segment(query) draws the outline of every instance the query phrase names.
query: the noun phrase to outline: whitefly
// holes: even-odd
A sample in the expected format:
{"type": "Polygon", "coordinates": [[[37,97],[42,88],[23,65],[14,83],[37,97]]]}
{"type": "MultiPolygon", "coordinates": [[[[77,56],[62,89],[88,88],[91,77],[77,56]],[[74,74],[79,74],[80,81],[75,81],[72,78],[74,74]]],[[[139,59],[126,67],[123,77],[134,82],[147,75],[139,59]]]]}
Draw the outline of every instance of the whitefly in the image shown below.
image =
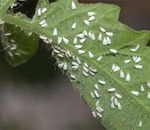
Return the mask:
{"type": "Polygon", "coordinates": [[[144,86],[142,85],[140,85],[140,88],[141,92],[144,92],[145,90],[144,86]]]}
{"type": "Polygon", "coordinates": [[[76,10],[76,5],[72,0],[71,6],[72,10],[76,10]]]}
{"type": "Polygon", "coordinates": [[[100,97],[99,93],[95,90],[94,92],[96,97],[99,98],[100,97]]]}
{"type": "Polygon", "coordinates": [[[89,57],[90,58],[94,58],[94,56],[92,52],[88,51],[89,57]]]}
{"type": "Polygon", "coordinates": [[[115,92],[116,90],[116,88],[110,88],[106,91],[111,92],[115,92]]]}
{"type": "Polygon", "coordinates": [[[102,41],[103,37],[102,39],[102,33],[99,33],[98,38],[99,41],[102,41]]]}
{"type": "Polygon", "coordinates": [[[95,16],[91,16],[88,20],[89,21],[91,21],[95,20],[95,16]]]}
{"type": "Polygon", "coordinates": [[[53,36],[57,36],[58,32],[57,33],[57,28],[54,28],[53,32],[53,36]]]}
{"type": "Polygon", "coordinates": [[[65,44],[68,44],[69,43],[69,39],[68,39],[64,37],[63,36],[63,40],[65,44]]]}
{"type": "Polygon", "coordinates": [[[110,37],[114,36],[113,35],[113,33],[111,32],[106,32],[106,35],[110,37]]]}
{"type": "Polygon", "coordinates": [[[95,12],[89,12],[87,13],[89,17],[95,15],[95,12]]]}
{"type": "Polygon", "coordinates": [[[77,37],[75,37],[73,41],[73,44],[77,44],[77,37]]]}
{"type": "Polygon", "coordinates": [[[47,8],[45,6],[41,11],[42,14],[46,12],[47,10],[47,8]]]}
{"type": "Polygon", "coordinates": [[[89,26],[90,25],[90,21],[86,20],[84,20],[84,23],[89,26]]]}
{"type": "Polygon", "coordinates": [[[99,62],[102,60],[102,56],[99,56],[97,59],[98,63],[99,62]]]}
{"type": "Polygon", "coordinates": [[[139,96],[139,92],[137,91],[131,91],[132,94],[136,96],[139,96]]]}
{"type": "Polygon", "coordinates": [[[148,92],[147,96],[147,100],[148,98],[150,101],[150,92],[148,92]]]}
{"type": "Polygon", "coordinates": [[[104,80],[98,80],[99,83],[103,85],[107,84],[106,83],[104,80]]]}
{"type": "Polygon", "coordinates": [[[76,23],[77,22],[73,23],[71,28],[75,30],[76,28],[76,23]]]}
{"type": "Polygon", "coordinates": [[[82,71],[83,75],[86,77],[88,77],[88,73],[84,71],[82,71]]]}
{"type": "Polygon", "coordinates": [[[102,27],[100,27],[100,31],[104,33],[107,32],[105,31],[107,30],[102,27]]]}
{"type": "Polygon", "coordinates": [[[127,73],[126,77],[126,81],[129,82],[130,82],[131,78],[129,73],[127,73]]]}
{"type": "Polygon", "coordinates": [[[85,42],[86,40],[86,38],[84,38],[80,40],[80,42],[81,44],[85,42]]]}
{"type": "Polygon", "coordinates": [[[80,55],[85,53],[85,50],[78,50],[78,54],[80,55]]]}
{"type": "Polygon", "coordinates": [[[75,45],[75,49],[80,49],[84,46],[81,45],[75,45]]]}
{"type": "Polygon", "coordinates": [[[118,52],[118,51],[114,49],[110,49],[110,52],[114,54],[117,54],[118,52]]]}

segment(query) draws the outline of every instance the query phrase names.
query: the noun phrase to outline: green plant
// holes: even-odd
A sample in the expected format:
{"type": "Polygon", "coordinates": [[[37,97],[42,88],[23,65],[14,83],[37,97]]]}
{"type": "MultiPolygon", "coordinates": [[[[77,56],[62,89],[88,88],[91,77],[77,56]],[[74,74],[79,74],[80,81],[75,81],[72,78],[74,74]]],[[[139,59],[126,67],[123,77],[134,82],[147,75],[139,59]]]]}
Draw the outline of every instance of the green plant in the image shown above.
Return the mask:
{"type": "Polygon", "coordinates": [[[118,21],[118,18],[120,9],[118,6],[105,4],[80,4],[75,0],[58,0],[55,3],[49,4],[48,0],[39,0],[36,9],[35,16],[31,19],[20,13],[14,14],[11,9],[14,4],[15,0],[6,0],[4,1],[0,0],[0,18],[1,38],[2,44],[4,48],[7,61],[14,67],[27,61],[36,53],[38,46],[38,36],[45,42],[46,49],[51,50],[53,56],[56,58],[59,68],[68,76],[75,87],[80,93],[92,110],[93,116],[101,120],[105,127],[110,130],[128,130],[135,129],[148,130],[150,127],[149,119],[150,121],[150,77],[149,68],[150,56],[149,58],[150,51],[146,44],[150,38],[150,31],[135,31],[129,28],[118,21]]]}

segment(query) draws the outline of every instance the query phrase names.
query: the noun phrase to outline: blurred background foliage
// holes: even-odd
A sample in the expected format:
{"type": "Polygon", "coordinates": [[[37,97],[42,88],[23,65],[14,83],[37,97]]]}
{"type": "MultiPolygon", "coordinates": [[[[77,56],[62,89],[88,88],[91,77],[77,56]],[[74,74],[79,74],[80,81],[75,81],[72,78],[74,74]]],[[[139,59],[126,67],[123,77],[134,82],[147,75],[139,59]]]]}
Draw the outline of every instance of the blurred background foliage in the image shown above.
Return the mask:
{"type": "MultiPolygon", "coordinates": [[[[40,46],[36,55],[32,57],[30,61],[20,66],[15,68],[11,68],[6,62],[4,58],[4,53],[2,47],[0,53],[0,130],[105,130],[105,128],[100,125],[99,121],[93,118],[90,111],[88,107],[84,102],[79,96],[79,93],[75,91],[68,79],[60,71],[56,66],[55,59],[51,57],[51,53],[46,50],[42,41],[39,41],[40,46]]],[[[121,15],[119,20],[135,30],[150,30],[150,1],[148,0],[111,0],[79,0],[79,2],[84,3],[92,3],[103,2],[107,3],[116,4],[121,7],[121,15]]],[[[25,2],[19,2],[18,6],[14,8],[14,12],[16,13],[20,11],[25,14],[31,19],[34,14],[37,0],[28,0],[25,2]]],[[[51,0],[50,3],[55,1],[56,0],[51,0]]]]}

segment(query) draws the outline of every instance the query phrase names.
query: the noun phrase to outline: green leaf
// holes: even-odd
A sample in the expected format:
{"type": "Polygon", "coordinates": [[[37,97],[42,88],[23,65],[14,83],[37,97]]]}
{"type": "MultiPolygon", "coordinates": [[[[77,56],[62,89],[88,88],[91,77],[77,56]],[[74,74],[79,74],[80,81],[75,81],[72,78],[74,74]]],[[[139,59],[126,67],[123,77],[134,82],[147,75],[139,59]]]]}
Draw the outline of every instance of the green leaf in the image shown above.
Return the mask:
{"type": "Polygon", "coordinates": [[[3,45],[5,51],[5,55],[6,59],[11,66],[15,67],[22,64],[26,62],[37,52],[38,46],[38,39],[37,35],[33,34],[31,33],[33,32],[27,32],[21,29],[19,28],[21,27],[16,27],[13,25],[7,24],[6,23],[1,31],[2,32],[1,34],[3,45]]]}
{"type": "Polygon", "coordinates": [[[1,14],[5,13],[8,9],[9,8],[13,8],[13,7],[15,0],[0,0],[0,12],[1,14]]]}
{"type": "Polygon", "coordinates": [[[104,125],[108,130],[128,130],[135,129],[148,130],[150,127],[150,101],[149,97],[150,93],[150,74],[149,70],[150,56],[149,58],[150,50],[146,45],[146,44],[150,38],[150,31],[135,31],[118,21],[118,16],[120,10],[118,6],[105,4],[101,3],[97,4],[79,4],[77,0],[73,0],[76,6],[76,9],[72,9],[72,1],[68,0],[59,0],[56,2],[51,4],[46,0],[39,0],[34,18],[31,20],[26,20],[10,14],[4,15],[1,14],[1,19],[7,23],[17,25],[23,29],[38,34],[46,43],[46,47],[51,49],[53,56],[57,59],[58,65],[68,76],[80,93],[90,107],[93,112],[96,112],[96,116],[104,125]],[[43,9],[46,6],[47,11],[38,16],[39,9],[43,9]],[[91,18],[88,16],[87,12],[94,12],[91,18]],[[92,19],[89,26],[87,21],[83,21],[88,19],[92,19]],[[77,37],[77,44],[73,44],[74,38],[77,37]],[[102,40],[98,39],[100,32],[102,35],[102,40]],[[72,29],[73,23],[76,23],[76,28],[72,29]],[[84,29],[88,34],[86,37],[86,33],[82,36],[84,29]],[[125,63],[126,59],[130,61],[129,63],[125,63]],[[40,26],[41,21],[43,22],[42,27],[40,26]],[[79,38],[79,34],[84,38],[79,38]],[[91,92],[95,96],[91,97],[91,92]],[[55,37],[54,34],[58,34],[55,37]],[[101,61],[99,57],[102,57],[101,61]],[[100,61],[97,61],[98,57],[100,61]],[[105,33],[110,32],[112,33],[105,33]]]}
{"type": "MultiPolygon", "coordinates": [[[[5,55],[6,59],[11,66],[15,67],[22,64],[26,62],[30,59],[31,59],[33,55],[37,52],[38,46],[38,40],[39,40],[38,36],[34,33],[30,32],[26,30],[21,29],[17,24],[13,25],[9,24],[9,22],[5,24],[5,21],[2,21],[0,18],[0,25],[1,37],[3,44],[4,49],[5,51],[5,55]]],[[[1,8],[0,9],[0,16],[4,14],[5,11],[8,15],[9,14],[13,15],[12,10],[13,12],[12,8],[16,6],[17,2],[14,1],[16,0],[10,0],[12,1],[7,0],[5,1],[0,1],[1,8]]],[[[14,16],[21,18],[19,19],[29,20],[24,14],[18,13],[14,16]]]]}

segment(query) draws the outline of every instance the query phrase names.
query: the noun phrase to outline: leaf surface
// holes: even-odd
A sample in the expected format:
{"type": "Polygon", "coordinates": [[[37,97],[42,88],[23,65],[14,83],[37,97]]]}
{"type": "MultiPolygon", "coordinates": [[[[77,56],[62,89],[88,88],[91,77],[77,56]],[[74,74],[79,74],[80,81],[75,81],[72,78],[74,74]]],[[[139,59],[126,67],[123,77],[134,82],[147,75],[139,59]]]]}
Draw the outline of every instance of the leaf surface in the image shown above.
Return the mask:
{"type": "Polygon", "coordinates": [[[4,45],[3,43],[3,45],[5,49],[5,55],[6,59],[11,66],[15,67],[22,64],[26,62],[37,52],[38,46],[38,39],[37,35],[31,33],[33,32],[25,32],[25,31],[20,29],[20,27],[16,27],[13,25],[5,24],[5,31],[2,37],[4,45]]]}
{"type": "MultiPolygon", "coordinates": [[[[27,32],[26,30],[23,30],[15,24],[15,25],[7,23],[4,22],[6,21],[0,21],[1,38],[3,43],[3,47],[5,51],[5,55],[6,59],[11,66],[15,67],[22,64],[26,62],[37,52],[38,46],[39,45],[38,42],[39,39],[37,35],[36,34],[31,32],[27,32]]],[[[1,13],[2,15],[4,11],[5,12],[9,14],[12,14],[13,8],[13,6],[16,6],[17,2],[14,3],[13,1],[2,1],[1,5],[3,5],[1,9],[1,13]]],[[[24,15],[20,13],[17,13],[16,16],[22,18],[22,19],[26,19],[28,18],[24,15]]]]}
{"type": "Polygon", "coordinates": [[[146,45],[150,37],[150,31],[135,31],[118,21],[119,12],[120,10],[118,6],[100,3],[96,4],[80,4],[75,0],[72,1],[68,0],[58,0],[57,2],[49,4],[48,0],[39,0],[34,18],[31,20],[22,19],[14,15],[7,14],[0,19],[10,24],[17,25],[23,29],[38,34],[46,43],[46,47],[52,51],[52,55],[57,59],[58,66],[65,72],[73,83],[92,110],[95,115],[104,125],[108,130],[148,130],[150,127],[150,101],[149,97],[150,93],[150,74],[149,70],[150,56],[149,58],[150,50],[146,45]],[[39,8],[41,11],[44,7],[48,10],[39,15],[39,8]],[[94,12],[94,14],[89,17],[88,12],[94,12]],[[98,39],[100,32],[102,36],[102,40],[98,39]],[[76,26],[73,30],[72,26],[76,22],[76,26]],[[77,38],[77,42],[73,43],[75,37],[77,38]],[[126,59],[130,61],[129,63],[125,63],[126,59]],[[121,71],[123,74],[120,76],[121,71]],[[42,21],[45,24],[41,24],[42,21]],[[84,36],[82,35],[84,30],[84,36]],[[91,18],[92,20],[88,23],[91,18]]]}

